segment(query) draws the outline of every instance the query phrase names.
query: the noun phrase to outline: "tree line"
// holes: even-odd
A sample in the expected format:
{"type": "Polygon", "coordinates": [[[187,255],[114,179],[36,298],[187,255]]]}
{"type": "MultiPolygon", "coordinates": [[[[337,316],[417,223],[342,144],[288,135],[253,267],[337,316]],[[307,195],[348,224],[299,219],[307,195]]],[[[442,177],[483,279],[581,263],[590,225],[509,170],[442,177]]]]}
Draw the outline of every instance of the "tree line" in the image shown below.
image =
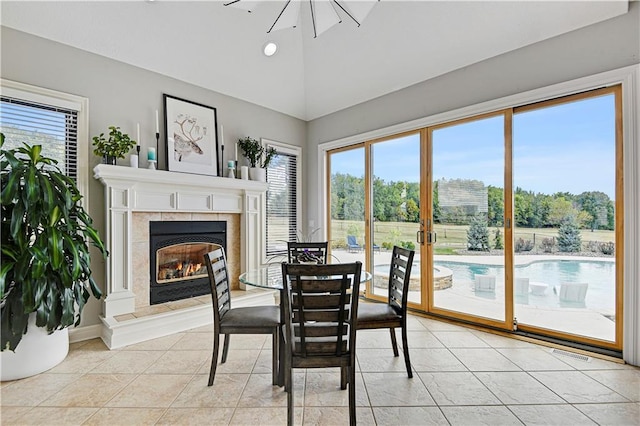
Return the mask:
{"type": "MultiPolygon", "coordinates": [[[[581,229],[592,229],[613,230],[615,214],[614,203],[605,193],[598,191],[587,191],[577,195],[566,192],[547,194],[527,190],[517,187],[514,192],[514,217],[516,226],[526,228],[559,227],[568,217],[574,220],[581,229]]],[[[502,226],[504,222],[504,189],[490,185],[486,186],[477,180],[461,179],[442,180],[434,181],[433,195],[434,223],[469,225],[478,214],[485,215],[489,226],[502,226]],[[460,203],[449,206],[451,194],[462,194],[461,198],[465,199],[465,191],[477,195],[478,187],[486,192],[486,202],[467,205],[460,203]]],[[[388,181],[374,177],[373,184],[373,212],[375,220],[386,222],[411,222],[416,224],[419,220],[420,202],[418,182],[388,181]]],[[[341,173],[331,175],[331,218],[337,220],[362,220],[364,216],[364,178],[341,173]]],[[[475,199],[485,199],[484,194],[475,199]]]]}

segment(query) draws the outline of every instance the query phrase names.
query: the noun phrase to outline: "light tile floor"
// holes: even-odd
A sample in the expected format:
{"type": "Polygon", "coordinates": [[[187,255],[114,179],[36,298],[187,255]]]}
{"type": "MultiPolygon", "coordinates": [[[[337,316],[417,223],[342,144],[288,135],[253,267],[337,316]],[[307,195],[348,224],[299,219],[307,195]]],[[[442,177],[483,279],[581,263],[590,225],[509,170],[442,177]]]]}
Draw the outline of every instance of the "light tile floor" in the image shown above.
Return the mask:
{"type": "MultiPolygon", "coordinates": [[[[640,425],[640,369],[623,364],[596,359],[585,361],[551,353],[549,348],[431,319],[411,316],[409,337],[414,379],[407,379],[402,355],[394,359],[387,330],[358,332],[357,409],[358,423],[375,425],[416,425],[421,424],[482,425],[516,424],[547,425],[586,425],[591,424],[640,425]]],[[[66,360],[52,370],[31,378],[1,384],[1,425],[174,425],[185,424],[281,425],[286,423],[286,395],[281,388],[271,385],[269,337],[233,335],[227,364],[219,365],[214,387],[207,387],[213,332],[209,326],[110,351],[99,339],[73,344],[66,360]]],[[[294,378],[297,424],[339,425],[348,423],[348,392],[339,390],[338,370],[296,370],[294,378]]]]}

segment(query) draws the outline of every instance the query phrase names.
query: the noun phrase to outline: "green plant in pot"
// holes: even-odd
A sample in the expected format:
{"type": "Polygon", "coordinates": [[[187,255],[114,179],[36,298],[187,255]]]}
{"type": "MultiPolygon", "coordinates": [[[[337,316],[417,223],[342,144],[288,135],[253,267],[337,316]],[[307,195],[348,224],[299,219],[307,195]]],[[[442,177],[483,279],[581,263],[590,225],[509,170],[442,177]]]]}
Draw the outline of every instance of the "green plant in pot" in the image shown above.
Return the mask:
{"type": "Polygon", "coordinates": [[[265,170],[277,153],[273,147],[266,148],[257,140],[249,137],[239,139],[238,144],[244,155],[249,161],[251,167],[249,171],[251,179],[254,180],[266,181],[266,172],[265,170]]]}
{"type": "Polygon", "coordinates": [[[119,127],[113,126],[109,126],[109,137],[105,138],[104,133],[93,137],[94,154],[103,157],[104,162],[107,164],[116,164],[116,158],[125,158],[125,155],[136,145],[136,141],[131,139],[127,134],[122,132],[119,127]]]}
{"type": "MultiPolygon", "coordinates": [[[[1,196],[1,264],[0,273],[2,380],[7,380],[4,373],[10,373],[11,368],[5,368],[5,356],[17,355],[10,352],[27,345],[28,335],[35,335],[41,327],[51,334],[62,329],[67,337],[67,346],[61,361],[68,351],[68,335],[65,328],[79,324],[83,308],[92,295],[98,299],[103,295],[91,276],[89,243],[96,247],[102,256],[107,256],[107,251],[88,214],[81,205],[81,196],[75,182],[61,171],[56,160],[41,156],[41,145],[27,146],[4,150],[4,135],[0,134],[1,196]]],[[[43,358],[48,355],[42,350],[37,356],[43,358]]]]}

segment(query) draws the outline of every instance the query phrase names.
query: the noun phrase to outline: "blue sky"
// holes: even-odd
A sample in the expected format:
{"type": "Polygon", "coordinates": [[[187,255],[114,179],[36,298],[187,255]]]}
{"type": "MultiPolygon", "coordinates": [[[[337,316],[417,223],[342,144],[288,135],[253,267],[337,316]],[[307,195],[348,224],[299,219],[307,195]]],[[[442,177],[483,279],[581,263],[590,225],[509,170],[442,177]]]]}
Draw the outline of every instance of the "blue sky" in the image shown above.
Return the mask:
{"type": "MultiPolygon", "coordinates": [[[[609,95],[521,113],[514,115],[514,142],[513,153],[514,185],[527,190],[549,194],[564,191],[577,194],[587,191],[601,191],[614,198],[615,183],[614,96],[609,95]]],[[[487,185],[503,187],[504,156],[503,137],[503,120],[501,116],[435,130],[433,136],[434,179],[450,178],[480,179],[487,185]]],[[[374,174],[386,181],[419,181],[419,138],[417,134],[374,145],[374,174]]],[[[332,155],[332,170],[359,176],[364,176],[364,149],[359,149],[332,155]]]]}

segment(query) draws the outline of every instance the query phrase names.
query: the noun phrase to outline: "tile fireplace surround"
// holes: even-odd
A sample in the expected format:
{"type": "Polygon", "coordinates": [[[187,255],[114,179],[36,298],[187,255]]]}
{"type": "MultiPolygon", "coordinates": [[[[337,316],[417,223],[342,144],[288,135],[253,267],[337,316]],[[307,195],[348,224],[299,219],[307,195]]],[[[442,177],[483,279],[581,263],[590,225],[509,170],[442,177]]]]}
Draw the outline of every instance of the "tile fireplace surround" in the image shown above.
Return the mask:
{"type": "Polygon", "coordinates": [[[123,321],[117,320],[137,311],[149,309],[149,221],[202,220],[223,220],[227,222],[227,253],[232,284],[236,284],[239,271],[258,267],[263,260],[266,183],[244,180],[99,164],[94,169],[94,175],[105,187],[106,228],[104,238],[110,254],[107,260],[105,297],[103,302],[102,337],[108,347],[115,348],[200,326],[212,322],[211,305],[184,303],[184,308],[168,310],[160,314],[123,321]]]}

